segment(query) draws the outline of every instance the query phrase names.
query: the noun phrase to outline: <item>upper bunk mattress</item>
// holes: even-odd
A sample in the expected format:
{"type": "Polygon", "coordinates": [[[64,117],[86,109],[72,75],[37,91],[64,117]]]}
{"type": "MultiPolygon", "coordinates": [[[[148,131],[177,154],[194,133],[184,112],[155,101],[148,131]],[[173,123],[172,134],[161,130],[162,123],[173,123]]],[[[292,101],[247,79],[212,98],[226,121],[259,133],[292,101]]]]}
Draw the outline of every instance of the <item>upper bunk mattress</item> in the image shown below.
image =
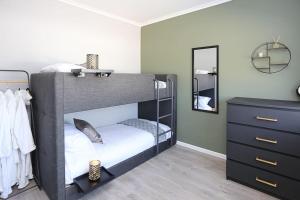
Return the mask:
{"type": "MultiPolygon", "coordinates": [[[[89,166],[88,164],[90,160],[96,159],[101,161],[101,165],[107,168],[109,168],[119,163],[144,151],[152,147],[156,144],[155,139],[152,133],[130,126],[125,125],[121,124],[115,124],[113,125],[97,128],[95,129],[100,133],[103,140],[103,144],[94,143],[90,143],[86,141],[83,134],[76,136],[77,138],[75,140],[66,134],[65,139],[66,146],[65,153],[65,174],[66,184],[70,184],[73,183],[73,179],[79,176],[88,172],[89,166]],[[66,143],[72,143],[71,147],[66,143]]],[[[160,143],[167,139],[171,138],[171,134],[169,131],[164,138],[160,138],[160,143]]],[[[160,124],[160,128],[166,131],[170,129],[167,125],[160,124]]],[[[152,122],[150,123],[156,124],[156,122],[152,122]]]]}

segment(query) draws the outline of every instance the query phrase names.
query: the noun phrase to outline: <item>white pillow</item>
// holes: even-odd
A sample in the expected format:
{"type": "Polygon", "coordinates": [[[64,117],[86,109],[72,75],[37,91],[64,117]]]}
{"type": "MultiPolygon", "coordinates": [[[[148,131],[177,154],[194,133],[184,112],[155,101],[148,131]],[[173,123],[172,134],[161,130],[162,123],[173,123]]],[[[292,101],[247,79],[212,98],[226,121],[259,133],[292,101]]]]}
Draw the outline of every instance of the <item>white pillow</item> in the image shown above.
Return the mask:
{"type": "Polygon", "coordinates": [[[194,96],[194,107],[198,109],[210,110],[212,110],[212,109],[208,104],[211,99],[210,97],[200,96],[198,96],[198,104],[197,103],[197,96],[194,96]],[[196,107],[198,106],[198,108],[196,107]]]}
{"type": "Polygon", "coordinates": [[[158,81],[158,84],[157,84],[157,82],[155,82],[155,89],[159,88],[159,89],[164,89],[167,88],[167,83],[163,81],[158,81]],[[158,85],[158,86],[157,86],[158,85]]]}
{"type": "Polygon", "coordinates": [[[92,143],[88,138],[87,136],[77,129],[74,125],[70,124],[65,124],[64,127],[65,149],[65,180],[66,184],[71,184],[73,181],[73,179],[83,174],[88,172],[89,165],[89,161],[90,161],[97,158],[96,153],[96,152],[92,143]]]}
{"type": "Polygon", "coordinates": [[[58,64],[49,65],[43,68],[42,68],[40,72],[67,72],[65,73],[71,72],[72,69],[84,69],[84,67],[78,65],[67,63],[56,63],[58,64]]]}

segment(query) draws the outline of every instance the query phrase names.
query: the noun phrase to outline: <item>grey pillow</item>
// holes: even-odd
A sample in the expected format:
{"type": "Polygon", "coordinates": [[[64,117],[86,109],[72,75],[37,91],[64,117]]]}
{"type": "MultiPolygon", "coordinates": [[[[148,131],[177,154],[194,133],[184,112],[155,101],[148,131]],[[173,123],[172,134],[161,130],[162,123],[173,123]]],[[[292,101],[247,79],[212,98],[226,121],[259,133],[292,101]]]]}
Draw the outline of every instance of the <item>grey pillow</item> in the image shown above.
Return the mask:
{"type": "Polygon", "coordinates": [[[91,142],[96,143],[103,143],[101,136],[94,127],[87,122],[83,120],[77,119],[74,118],[74,123],[77,129],[84,133],[91,141],[91,142]]]}

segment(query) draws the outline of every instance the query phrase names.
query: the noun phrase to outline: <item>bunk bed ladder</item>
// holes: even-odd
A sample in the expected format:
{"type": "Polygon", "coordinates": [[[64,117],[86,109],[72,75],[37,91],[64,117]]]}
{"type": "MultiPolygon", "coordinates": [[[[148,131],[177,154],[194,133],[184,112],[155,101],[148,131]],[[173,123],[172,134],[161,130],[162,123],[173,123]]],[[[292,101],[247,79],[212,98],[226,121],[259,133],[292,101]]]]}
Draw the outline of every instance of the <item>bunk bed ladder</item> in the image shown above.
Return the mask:
{"type": "Polygon", "coordinates": [[[156,98],[157,102],[156,104],[157,108],[156,113],[157,124],[156,128],[156,152],[158,155],[159,151],[159,140],[160,136],[165,134],[169,132],[171,132],[171,136],[170,141],[171,145],[173,142],[174,124],[174,83],[172,80],[168,79],[168,83],[170,91],[172,91],[168,93],[172,95],[168,95],[169,97],[164,98],[160,98],[159,84],[159,80],[155,79],[155,84],[157,88],[156,91],[156,98]],[[159,129],[160,129],[159,125],[160,123],[160,119],[166,118],[169,117],[170,117],[171,121],[171,128],[168,130],[161,133],[159,133],[159,129]],[[166,114],[162,116],[160,116],[160,103],[164,101],[171,101],[171,112],[166,114]]]}

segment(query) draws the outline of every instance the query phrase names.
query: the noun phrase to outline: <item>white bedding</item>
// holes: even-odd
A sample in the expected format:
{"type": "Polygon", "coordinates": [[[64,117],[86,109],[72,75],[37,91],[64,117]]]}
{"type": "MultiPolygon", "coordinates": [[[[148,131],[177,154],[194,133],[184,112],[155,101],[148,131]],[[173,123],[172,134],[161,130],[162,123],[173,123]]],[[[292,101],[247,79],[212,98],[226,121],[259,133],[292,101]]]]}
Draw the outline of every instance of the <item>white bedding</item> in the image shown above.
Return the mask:
{"type": "Polygon", "coordinates": [[[155,88],[155,89],[160,88],[158,89],[163,89],[167,88],[167,83],[163,81],[158,81],[158,84],[156,81],[155,88]]]}
{"type": "Polygon", "coordinates": [[[71,72],[72,69],[84,69],[84,67],[77,65],[69,63],[58,63],[56,64],[49,65],[47,66],[42,68],[40,72],[42,73],[47,72],[67,72],[65,73],[71,72]]]}
{"type": "MultiPolygon", "coordinates": [[[[81,134],[80,136],[76,135],[71,136],[76,138],[75,140],[65,136],[65,139],[70,141],[65,141],[65,174],[66,184],[71,184],[73,181],[73,179],[83,174],[88,172],[88,166],[89,160],[93,159],[97,159],[101,161],[102,166],[107,168],[111,167],[152,147],[155,145],[155,140],[154,136],[150,133],[146,131],[138,129],[137,128],[120,124],[115,124],[113,125],[97,128],[102,137],[104,144],[92,143],[85,148],[81,145],[77,144],[80,140],[79,138],[83,139],[85,144],[87,141],[83,137],[84,137],[83,133],[76,132],[75,134],[81,134]],[[73,143],[71,147],[67,147],[69,143],[73,143]]],[[[164,131],[169,130],[168,126],[161,124],[160,126],[164,131]]],[[[166,133],[166,137],[168,140],[171,136],[171,132],[166,133]]],[[[65,126],[65,135],[67,131],[65,126]]],[[[152,122],[150,123],[156,124],[156,122],[152,122]]]]}
{"type": "Polygon", "coordinates": [[[194,108],[199,109],[206,110],[210,110],[208,111],[212,110],[212,106],[211,108],[208,104],[211,99],[210,97],[200,96],[197,97],[197,95],[194,95],[194,108]]]}

